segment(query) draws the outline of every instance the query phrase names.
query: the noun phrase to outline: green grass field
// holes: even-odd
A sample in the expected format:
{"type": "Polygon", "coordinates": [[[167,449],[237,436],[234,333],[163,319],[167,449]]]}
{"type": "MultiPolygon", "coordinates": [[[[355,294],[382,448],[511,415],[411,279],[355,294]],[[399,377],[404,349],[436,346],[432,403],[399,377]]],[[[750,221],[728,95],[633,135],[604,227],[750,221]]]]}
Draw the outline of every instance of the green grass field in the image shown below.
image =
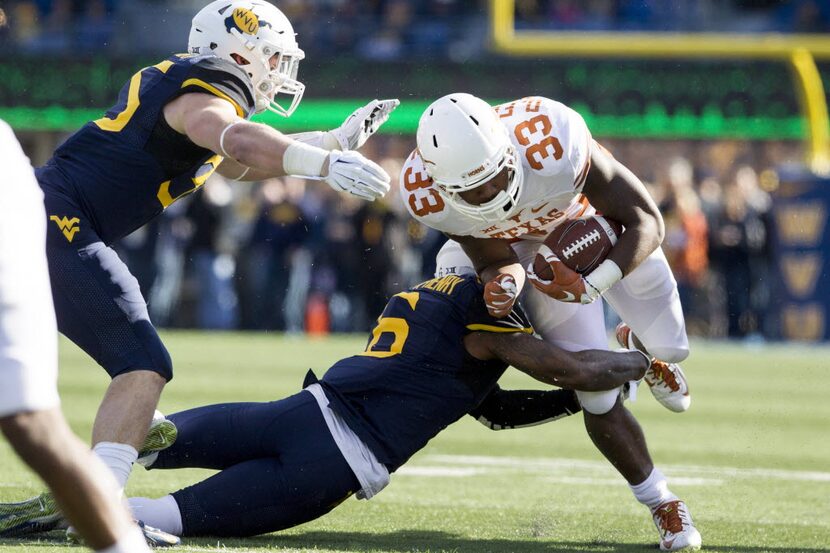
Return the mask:
{"type": "MultiPolygon", "coordinates": [[[[578,416],[531,429],[491,432],[468,417],[447,430],[393,477],[390,486],[370,502],[351,499],[322,519],[285,532],[245,540],[185,539],[182,551],[205,551],[438,552],[477,553],[490,552],[655,551],[658,537],[646,509],[636,502],[625,484],[593,448],[578,416]]],[[[830,349],[805,346],[759,347],[695,343],[693,356],[685,365],[694,397],[691,411],[680,416],[662,409],[643,386],[637,402],[629,405],[644,426],[655,462],[668,475],[673,490],[688,502],[707,551],[766,552],[819,552],[830,548],[830,349]]],[[[361,348],[362,336],[316,340],[267,335],[167,333],[166,340],[176,364],[176,377],[166,390],[160,406],[166,412],[222,401],[269,400],[297,391],[309,366],[321,374],[332,362],[361,348]]],[[[60,385],[65,411],[75,431],[87,439],[95,410],[107,382],[104,372],[71,345],[63,343],[60,385]]],[[[42,490],[39,481],[13,457],[7,443],[0,441],[0,501],[21,500],[42,490]]],[[[209,471],[146,471],[137,466],[127,491],[132,495],[160,496],[204,477],[209,471]]],[[[0,553],[69,551],[60,533],[53,533],[38,541],[0,540],[0,553]]],[[[529,379],[510,371],[502,383],[507,387],[536,387],[529,379]]]]}

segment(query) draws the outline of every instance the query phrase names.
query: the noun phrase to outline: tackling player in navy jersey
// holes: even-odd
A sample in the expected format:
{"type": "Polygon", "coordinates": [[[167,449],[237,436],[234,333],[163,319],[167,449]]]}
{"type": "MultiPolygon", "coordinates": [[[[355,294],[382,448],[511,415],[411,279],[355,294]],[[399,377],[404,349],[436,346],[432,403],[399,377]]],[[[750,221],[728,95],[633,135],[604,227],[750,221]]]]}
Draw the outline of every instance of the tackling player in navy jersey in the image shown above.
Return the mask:
{"type": "MultiPolygon", "coordinates": [[[[303,391],[276,402],[220,404],[193,409],[169,416],[180,432],[176,444],[141,461],[154,469],[197,467],[222,471],[199,483],[159,499],[131,498],[130,505],[137,517],[172,534],[184,536],[246,536],[275,531],[312,520],[328,512],[352,494],[369,499],[389,482],[389,476],[442,430],[493,396],[497,381],[509,364],[546,383],[578,390],[605,390],[642,377],[652,361],[640,352],[617,353],[595,350],[568,352],[536,338],[518,304],[504,319],[488,315],[481,284],[475,276],[449,275],[431,280],[392,297],[375,325],[364,352],[337,362],[319,380],[309,371],[303,391]]],[[[565,413],[572,392],[560,390],[547,398],[547,413],[538,411],[540,421],[565,413]]]]}
{"type": "Polygon", "coordinates": [[[163,386],[173,377],[171,359],[151,322],[137,282],[109,244],[151,220],[177,199],[198,189],[214,171],[233,179],[256,180],[290,174],[327,181],[332,187],[370,201],[386,193],[390,178],[379,166],[354,151],[374,133],[398,104],[397,100],[375,101],[358,110],[335,131],[287,136],[270,127],[248,121],[253,114],[267,109],[288,117],[297,106],[305,88],[296,78],[298,63],[304,57],[289,21],[275,6],[261,0],[220,0],[208,5],[193,18],[188,54],[175,55],[136,73],[122,89],[117,104],[100,118],[85,125],[58,148],[51,160],[36,173],[44,193],[48,219],[47,254],[59,329],[107,370],[112,380],[98,412],[93,429],[94,450],[112,470],[123,489],[149,426],[163,386]],[[279,94],[292,98],[285,108],[274,98],[279,94]]]}

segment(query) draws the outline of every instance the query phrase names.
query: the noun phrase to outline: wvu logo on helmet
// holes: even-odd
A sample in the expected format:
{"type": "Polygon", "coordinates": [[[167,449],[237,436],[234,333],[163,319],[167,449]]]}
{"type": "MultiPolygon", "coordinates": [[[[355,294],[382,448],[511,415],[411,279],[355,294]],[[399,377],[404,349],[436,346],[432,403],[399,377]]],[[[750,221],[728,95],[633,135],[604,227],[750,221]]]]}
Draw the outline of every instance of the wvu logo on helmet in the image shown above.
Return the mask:
{"type": "Polygon", "coordinates": [[[258,17],[252,10],[245,8],[235,8],[232,15],[225,19],[225,25],[229,34],[234,27],[243,34],[255,35],[258,31],[260,27],[260,23],[258,17]]]}
{"type": "Polygon", "coordinates": [[[60,217],[52,215],[48,218],[57,224],[66,238],[71,243],[75,235],[79,229],[79,218],[75,217],[70,219],[66,217],[60,217]]]}

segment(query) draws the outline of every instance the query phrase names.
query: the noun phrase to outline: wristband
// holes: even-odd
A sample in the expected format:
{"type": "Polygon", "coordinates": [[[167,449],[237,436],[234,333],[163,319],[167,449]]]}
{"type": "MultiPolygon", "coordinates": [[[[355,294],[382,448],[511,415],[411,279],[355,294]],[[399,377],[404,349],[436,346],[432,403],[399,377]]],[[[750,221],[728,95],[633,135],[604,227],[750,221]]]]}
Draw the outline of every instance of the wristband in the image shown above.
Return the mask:
{"type": "Polygon", "coordinates": [[[325,149],[323,146],[323,139],[324,133],[320,131],[309,131],[311,132],[294,133],[286,135],[293,140],[312,146],[325,149]]]}
{"type": "Polygon", "coordinates": [[[321,132],[323,131],[313,131],[309,132],[297,133],[286,135],[292,139],[303,143],[329,151],[337,149],[342,149],[341,145],[335,136],[331,131],[321,132]]]}
{"type": "Polygon", "coordinates": [[[336,136],[333,131],[327,131],[323,133],[322,140],[322,148],[329,151],[337,150],[341,150],[343,151],[348,150],[348,144],[341,144],[341,143],[336,136]]]}
{"type": "Polygon", "coordinates": [[[283,153],[283,166],[285,174],[304,177],[316,178],[320,177],[324,166],[330,153],[318,147],[311,146],[302,142],[292,141],[283,153]]]}
{"type": "Polygon", "coordinates": [[[606,259],[593,271],[584,277],[585,282],[589,285],[600,295],[607,290],[617,282],[623,278],[622,272],[618,265],[610,259],[606,259]]]}

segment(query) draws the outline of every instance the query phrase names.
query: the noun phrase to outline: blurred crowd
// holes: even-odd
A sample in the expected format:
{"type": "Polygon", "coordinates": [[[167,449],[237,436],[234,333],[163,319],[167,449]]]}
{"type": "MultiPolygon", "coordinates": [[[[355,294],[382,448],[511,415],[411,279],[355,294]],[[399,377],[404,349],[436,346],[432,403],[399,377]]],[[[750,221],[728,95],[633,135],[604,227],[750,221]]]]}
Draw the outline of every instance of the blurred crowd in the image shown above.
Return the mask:
{"type": "MultiPolygon", "coordinates": [[[[157,222],[124,239],[117,248],[142,284],[154,320],[161,326],[225,329],[266,329],[316,333],[366,330],[391,295],[432,275],[435,255],[445,238],[413,221],[398,198],[396,185],[385,200],[369,204],[337,194],[322,184],[289,177],[252,184],[230,183],[214,175],[203,191],[173,205],[157,222]]],[[[733,143],[608,141],[602,143],[644,179],[663,212],[667,229],[663,246],[677,279],[690,334],[714,337],[773,337],[777,328],[767,308],[771,292],[770,193],[778,185],[771,167],[799,158],[799,145],[780,143],[733,143]]],[[[380,135],[369,142],[366,153],[383,165],[396,181],[402,159],[409,153],[412,139],[380,135]]]]}
{"type": "Polygon", "coordinates": [[[613,30],[628,31],[739,32],[775,32],[822,33],[830,29],[830,4],[822,0],[573,0],[517,0],[517,23],[523,27],[605,31],[613,30]]]}
{"type": "MultiPolygon", "coordinates": [[[[205,190],[171,206],[157,221],[119,242],[118,249],[141,283],[154,320],[161,326],[225,329],[269,329],[293,332],[364,331],[390,295],[431,275],[443,237],[411,221],[394,191],[383,201],[367,204],[338,195],[319,183],[287,178],[248,185],[227,182],[217,175],[204,186],[205,190]]],[[[770,309],[772,259],[770,197],[778,182],[772,169],[784,162],[801,160],[799,143],[609,140],[602,143],[646,182],[664,214],[667,230],[663,246],[677,277],[690,333],[714,337],[774,337],[778,326],[770,309]]],[[[288,14],[312,63],[320,54],[386,61],[416,58],[462,61],[486,54],[488,0],[282,0],[273,2],[288,14]]],[[[192,15],[208,0],[2,0],[11,24],[0,32],[0,48],[36,55],[104,54],[113,56],[182,51],[192,15]]],[[[830,30],[830,1],[813,0],[516,0],[517,25],[522,28],[630,30],[825,32],[830,30]]],[[[381,162],[394,178],[412,147],[412,138],[380,135],[368,143],[368,156],[381,162]]]]}
{"type": "Polygon", "coordinates": [[[663,248],[675,275],[690,334],[701,336],[760,339],[777,337],[779,325],[771,301],[775,292],[772,196],[779,184],[776,168],[802,160],[801,146],[796,143],[774,142],[755,143],[722,141],[712,142],[691,142],[607,141],[614,154],[642,178],[660,208],[666,227],[663,248]]]}
{"type": "MultiPolygon", "coordinates": [[[[310,54],[348,54],[371,60],[392,60],[440,56],[457,61],[480,57],[486,52],[488,0],[273,0],[293,22],[301,46],[310,54]]],[[[5,0],[3,4],[11,22],[10,28],[0,34],[0,45],[36,53],[95,53],[104,51],[117,54],[156,53],[183,49],[192,15],[208,0],[5,0]]],[[[521,28],[588,30],[779,32],[827,32],[830,28],[830,3],[822,0],[584,0],[516,0],[516,23],[521,28]]]]}
{"type": "MultiPolygon", "coordinates": [[[[383,201],[368,203],[335,192],[323,183],[289,177],[251,184],[230,182],[215,174],[200,192],[175,203],[157,221],[122,240],[116,247],[140,282],[155,322],[162,326],[234,329],[284,330],[291,332],[365,331],[381,311],[389,296],[434,272],[434,257],[444,238],[410,220],[395,187],[383,201]]],[[[395,177],[412,147],[408,138],[380,136],[362,149],[395,177]]]]}

